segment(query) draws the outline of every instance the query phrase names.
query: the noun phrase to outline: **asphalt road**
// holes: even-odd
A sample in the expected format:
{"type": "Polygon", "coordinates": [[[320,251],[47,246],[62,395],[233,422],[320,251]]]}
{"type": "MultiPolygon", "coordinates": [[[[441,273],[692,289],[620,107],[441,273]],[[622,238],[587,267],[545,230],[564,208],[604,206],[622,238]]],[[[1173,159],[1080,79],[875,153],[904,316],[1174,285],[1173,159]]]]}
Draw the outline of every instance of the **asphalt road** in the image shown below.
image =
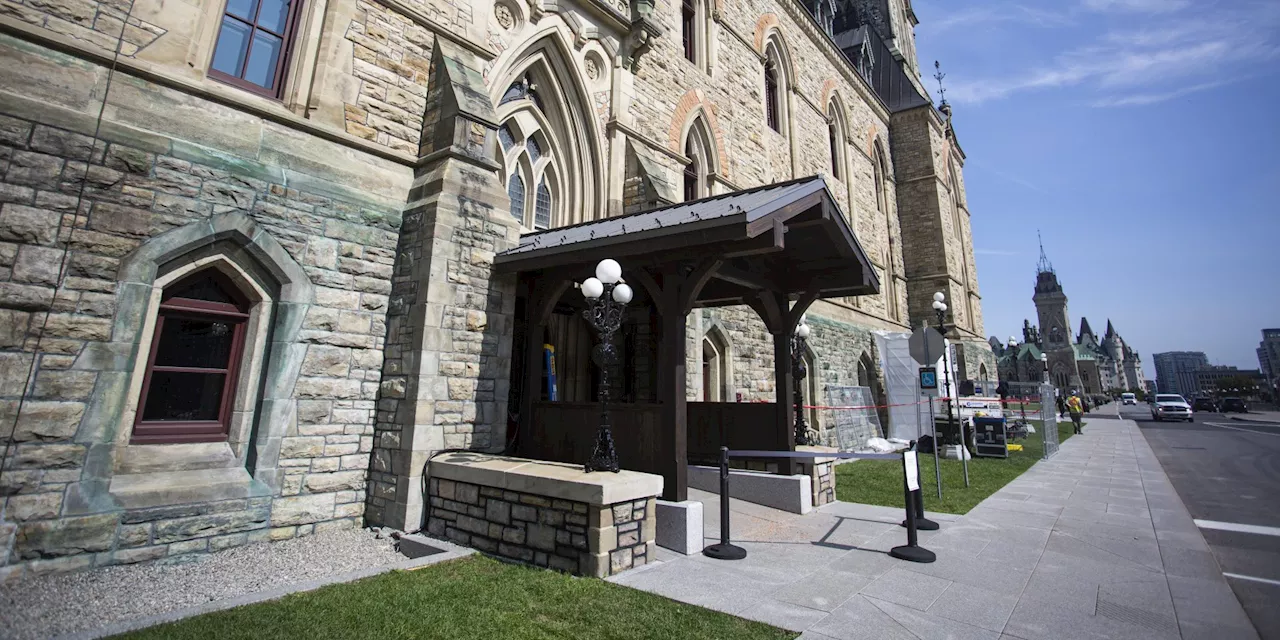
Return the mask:
{"type": "Polygon", "coordinates": [[[1153,422],[1147,404],[1120,407],[1122,416],[1136,421],[1211,549],[1233,589],[1263,639],[1280,639],[1280,549],[1280,427],[1242,423],[1222,414],[1197,413],[1194,422],[1153,422]]]}

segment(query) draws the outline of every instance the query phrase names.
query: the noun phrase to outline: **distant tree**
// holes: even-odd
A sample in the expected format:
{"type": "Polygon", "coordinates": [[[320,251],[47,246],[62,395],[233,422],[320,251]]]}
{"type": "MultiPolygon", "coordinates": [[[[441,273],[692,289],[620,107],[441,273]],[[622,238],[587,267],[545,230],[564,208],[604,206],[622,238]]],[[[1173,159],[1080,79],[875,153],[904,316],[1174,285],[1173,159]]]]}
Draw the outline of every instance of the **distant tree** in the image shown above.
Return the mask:
{"type": "Polygon", "coordinates": [[[1219,395],[1228,396],[1250,396],[1256,393],[1258,389],[1257,381],[1248,376],[1240,375],[1236,375],[1222,378],[1218,381],[1215,386],[1219,395]]]}

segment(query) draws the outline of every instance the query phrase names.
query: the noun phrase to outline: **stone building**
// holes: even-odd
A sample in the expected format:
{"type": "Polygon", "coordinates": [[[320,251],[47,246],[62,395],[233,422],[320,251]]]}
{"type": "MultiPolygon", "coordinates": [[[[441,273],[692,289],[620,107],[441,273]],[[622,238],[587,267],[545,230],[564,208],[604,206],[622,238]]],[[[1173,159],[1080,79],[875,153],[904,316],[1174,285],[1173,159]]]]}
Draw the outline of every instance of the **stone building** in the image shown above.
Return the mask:
{"type": "MultiPolygon", "coordinates": [[[[411,530],[422,528],[424,466],[432,453],[455,448],[503,452],[510,443],[512,343],[521,326],[515,280],[490,274],[495,255],[516,245],[520,235],[821,173],[877,272],[880,294],[815,303],[809,315],[811,395],[827,384],[880,384],[872,330],[906,331],[930,318],[933,292],[947,294],[962,376],[983,379],[996,363],[985,341],[960,149],[948,109],[934,108],[920,84],[910,1],[685,0],[679,3],[605,0],[537,1],[307,0],[129,0],[0,1],[0,421],[5,439],[0,475],[0,578],[146,560],[371,523],[411,530]]],[[[688,352],[692,396],[749,401],[773,399],[772,354],[762,322],[745,309],[694,310],[688,352]]],[[[589,396],[591,370],[573,351],[590,340],[581,324],[560,323],[543,338],[561,350],[557,372],[566,392],[589,396]]]]}
{"type": "Polygon", "coordinates": [[[1072,337],[1066,294],[1041,246],[1034,297],[1039,323],[1037,328],[1024,319],[1023,340],[1012,349],[993,336],[988,341],[997,357],[1001,379],[1013,382],[1041,382],[1047,367],[1050,381],[1057,387],[1069,390],[1073,388],[1092,394],[1109,394],[1116,391],[1136,391],[1146,387],[1140,355],[1128,346],[1109,319],[1105,335],[1100,340],[1086,319],[1082,317],[1079,332],[1072,337]]]}

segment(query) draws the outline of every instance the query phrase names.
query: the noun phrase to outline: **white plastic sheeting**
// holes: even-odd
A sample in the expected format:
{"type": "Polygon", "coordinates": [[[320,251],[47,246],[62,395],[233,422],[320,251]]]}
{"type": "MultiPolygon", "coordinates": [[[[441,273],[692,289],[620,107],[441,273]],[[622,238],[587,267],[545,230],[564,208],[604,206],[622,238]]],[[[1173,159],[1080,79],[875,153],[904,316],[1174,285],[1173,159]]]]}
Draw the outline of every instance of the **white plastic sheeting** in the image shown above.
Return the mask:
{"type": "Polygon", "coordinates": [[[910,356],[908,343],[909,333],[877,331],[873,333],[885,378],[884,397],[888,405],[888,422],[885,426],[886,437],[910,440],[916,440],[921,432],[921,425],[917,423],[915,403],[919,402],[917,387],[918,365],[910,356]]]}
{"type": "MultiPolygon", "coordinates": [[[[912,358],[909,348],[910,333],[877,331],[873,333],[881,361],[881,367],[885,374],[885,394],[889,409],[889,418],[886,431],[888,437],[914,440],[932,431],[929,421],[929,404],[919,404],[926,399],[918,388],[920,364],[912,358]]],[[[944,354],[940,354],[934,365],[938,374],[938,389],[935,397],[944,393],[944,354]]],[[[952,367],[950,379],[952,392],[957,391],[958,380],[952,367]]],[[[943,403],[935,400],[935,415],[943,414],[943,403]]],[[[952,352],[951,344],[948,339],[945,355],[950,356],[952,352]]],[[[945,363],[954,366],[947,357],[945,363]]]]}

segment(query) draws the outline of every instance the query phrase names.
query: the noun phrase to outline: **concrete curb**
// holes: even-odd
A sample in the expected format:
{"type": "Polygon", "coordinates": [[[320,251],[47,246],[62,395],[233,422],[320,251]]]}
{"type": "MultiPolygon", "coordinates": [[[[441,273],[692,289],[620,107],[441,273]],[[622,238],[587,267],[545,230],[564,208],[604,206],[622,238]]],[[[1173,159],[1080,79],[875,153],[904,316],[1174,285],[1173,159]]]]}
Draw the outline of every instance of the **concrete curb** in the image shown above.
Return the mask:
{"type": "Polygon", "coordinates": [[[1275,426],[1280,426],[1280,421],[1256,418],[1252,418],[1237,416],[1231,416],[1230,419],[1234,421],[1275,426]]]}
{"type": "Polygon", "coordinates": [[[410,559],[279,587],[140,618],[136,618],[91,630],[61,636],[56,640],[94,640],[217,611],[278,599],[287,595],[314,590],[330,585],[350,582],[396,570],[414,570],[444,561],[460,558],[473,554],[474,550],[465,548],[437,539],[432,539],[432,543],[444,548],[445,552],[414,559],[410,559]]]}

